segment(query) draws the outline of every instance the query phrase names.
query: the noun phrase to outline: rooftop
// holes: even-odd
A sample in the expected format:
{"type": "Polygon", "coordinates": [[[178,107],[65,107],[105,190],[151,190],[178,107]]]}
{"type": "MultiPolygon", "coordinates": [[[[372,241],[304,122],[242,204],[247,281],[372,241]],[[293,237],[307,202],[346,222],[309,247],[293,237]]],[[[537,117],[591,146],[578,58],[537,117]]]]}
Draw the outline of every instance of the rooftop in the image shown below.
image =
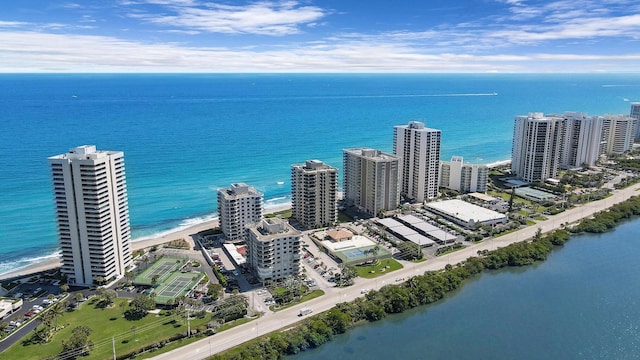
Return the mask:
{"type": "Polygon", "coordinates": [[[456,200],[451,200],[429,203],[425,207],[436,210],[449,215],[450,216],[455,217],[465,222],[469,222],[473,220],[473,222],[482,222],[505,218],[505,215],[464,201],[455,199],[456,200]]]}

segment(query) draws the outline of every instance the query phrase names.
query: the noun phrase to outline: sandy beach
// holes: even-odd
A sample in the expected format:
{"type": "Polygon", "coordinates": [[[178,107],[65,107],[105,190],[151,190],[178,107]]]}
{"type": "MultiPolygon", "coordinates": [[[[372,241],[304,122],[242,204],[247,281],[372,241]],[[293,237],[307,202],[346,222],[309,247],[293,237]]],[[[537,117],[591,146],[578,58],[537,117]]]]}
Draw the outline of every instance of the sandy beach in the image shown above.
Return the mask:
{"type": "MultiPolygon", "coordinates": [[[[131,244],[133,250],[143,249],[178,239],[184,239],[190,242],[194,245],[192,235],[196,234],[202,231],[214,228],[219,226],[218,218],[215,218],[186,228],[182,228],[158,237],[148,238],[140,240],[133,240],[131,244]]],[[[52,260],[42,262],[9,272],[0,275],[0,280],[24,276],[53,269],[58,267],[62,264],[60,259],[50,259],[52,260]]],[[[269,214],[287,210],[291,208],[291,204],[283,204],[265,209],[265,214],[269,214]]]]}

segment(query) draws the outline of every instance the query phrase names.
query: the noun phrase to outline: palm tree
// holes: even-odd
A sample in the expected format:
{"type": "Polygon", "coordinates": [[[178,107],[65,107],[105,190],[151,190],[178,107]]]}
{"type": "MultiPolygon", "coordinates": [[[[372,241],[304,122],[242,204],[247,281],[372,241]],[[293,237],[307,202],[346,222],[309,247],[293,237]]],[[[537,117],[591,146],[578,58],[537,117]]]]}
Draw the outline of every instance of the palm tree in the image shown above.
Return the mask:
{"type": "Polygon", "coordinates": [[[68,292],[69,288],[69,285],[67,284],[63,284],[59,286],[61,291],[64,293],[68,292]]]}
{"type": "Polygon", "coordinates": [[[77,302],[80,302],[83,298],[84,300],[84,295],[80,292],[76,293],[73,297],[73,300],[77,302]]]}
{"type": "Polygon", "coordinates": [[[51,335],[51,325],[53,321],[53,317],[54,317],[52,309],[44,312],[37,318],[39,322],[44,326],[40,331],[36,330],[35,332],[42,341],[48,342],[51,335]]]}
{"type": "Polygon", "coordinates": [[[64,314],[66,310],[66,308],[68,304],[66,301],[61,301],[63,302],[58,302],[54,304],[50,310],[47,312],[51,313],[51,316],[54,322],[54,331],[57,331],[57,322],[58,318],[64,314]]]}

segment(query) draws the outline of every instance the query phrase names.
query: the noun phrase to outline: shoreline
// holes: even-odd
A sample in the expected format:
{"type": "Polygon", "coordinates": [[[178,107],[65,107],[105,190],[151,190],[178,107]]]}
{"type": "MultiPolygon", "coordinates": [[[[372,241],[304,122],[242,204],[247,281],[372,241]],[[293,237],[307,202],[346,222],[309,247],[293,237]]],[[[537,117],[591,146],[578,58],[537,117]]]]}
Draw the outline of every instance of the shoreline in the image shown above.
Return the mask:
{"type": "MultiPolygon", "coordinates": [[[[158,236],[145,237],[140,240],[131,240],[132,251],[143,249],[162,244],[174,240],[182,238],[190,242],[194,245],[191,236],[199,232],[220,226],[219,225],[218,216],[196,224],[185,227],[176,228],[165,232],[158,236]]],[[[61,258],[55,258],[49,260],[33,264],[1,274],[0,279],[2,281],[9,279],[27,276],[61,267],[61,258]]],[[[288,210],[292,208],[290,203],[269,206],[266,210],[265,215],[288,210]]]]}

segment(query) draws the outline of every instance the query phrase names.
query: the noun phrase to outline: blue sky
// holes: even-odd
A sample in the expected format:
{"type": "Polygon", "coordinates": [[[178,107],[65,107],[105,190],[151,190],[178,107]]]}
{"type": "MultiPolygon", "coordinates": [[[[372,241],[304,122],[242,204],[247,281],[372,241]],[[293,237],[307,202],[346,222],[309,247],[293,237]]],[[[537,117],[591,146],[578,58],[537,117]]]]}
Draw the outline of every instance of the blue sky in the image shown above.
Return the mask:
{"type": "Polygon", "coordinates": [[[636,0],[579,0],[540,1],[526,0],[385,0],[214,1],[204,0],[88,0],[79,1],[28,0],[24,1],[5,1],[0,16],[0,72],[471,72],[475,73],[552,72],[640,72],[640,3],[636,0]]]}

